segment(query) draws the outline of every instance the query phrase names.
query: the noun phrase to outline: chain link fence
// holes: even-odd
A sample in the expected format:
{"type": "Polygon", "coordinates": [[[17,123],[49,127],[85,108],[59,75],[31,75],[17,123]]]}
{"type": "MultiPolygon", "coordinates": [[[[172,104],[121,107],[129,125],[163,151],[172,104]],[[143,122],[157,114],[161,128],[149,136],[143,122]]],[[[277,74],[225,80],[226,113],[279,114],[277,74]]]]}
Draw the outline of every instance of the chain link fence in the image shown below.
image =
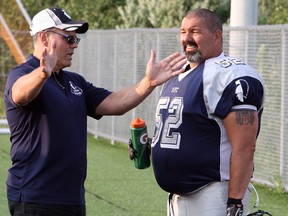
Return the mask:
{"type": "MultiPolygon", "coordinates": [[[[261,132],[258,138],[255,159],[255,168],[254,179],[259,182],[274,186],[281,184],[288,191],[288,142],[287,138],[288,84],[287,72],[288,56],[287,40],[288,24],[276,26],[224,27],[224,52],[229,55],[240,59],[258,70],[264,80],[266,88],[266,97],[261,132]]],[[[175,51],[181,51],[179,39],[179,29],[128,29],[126,30],[91,30],[84,36],[74,57],[74,64],[71,70],[78,72],[96,85],[114,90],[130,85],[140,80],[144,75],[147,62],[150,56],[150,50],[155,49],[158,61],[175,51]]],[[[98,137],[103,137],[116,141],[127,142],[130,136],[129,125],[134,118],[139,117],[145,120],[148,126],[148,133],[151,138],[154,127],[154,114],[159,94],[160,87],[158,87],[143,103],[123,116],[104,117],[99,121],[88,119],[88,131],[98,137]]]]}
{"type": "MultiPolygon", "coordinates": [[[[240,59],[258,70],[265,82],[266,90],[265,106],[262,119],[262,128],[258,138],[255,156],[255,164],[254,181],[274,186],[281,185],[288,191],[288,135],[287,131],[288,83],[287,73],[288,55],[288,25],[274,25],[276,26],[224,27],[224,52],[229,55],[240,59]]],[[[147,62],[150,56],[150,50],[154,48],[158,60],[163,58],[176,51],[181,51],[178,29],[127,29],[125,30],[90,30],[84,35],[79,35],[82,39],[73,57],[73,65],[68,69],[83,75],[88,80],[97,86],[104,87],[113,91],[133,84],[138,81],[144,76],[147,62]]],[[[130,136],[130,122],[138,116],[147,122],[149,136],[153,136],[154,122],[154,114],[159,95],[160,87],[158,87],[145,101],[136,108],[122,116],[105,116],[99,121],[88,118],[88,131],[98,137],[108,138],[113,143],[118,141],[127,143],[130,136]]],[[[3,91],[3,79],[0,86],[3,91]]]]}

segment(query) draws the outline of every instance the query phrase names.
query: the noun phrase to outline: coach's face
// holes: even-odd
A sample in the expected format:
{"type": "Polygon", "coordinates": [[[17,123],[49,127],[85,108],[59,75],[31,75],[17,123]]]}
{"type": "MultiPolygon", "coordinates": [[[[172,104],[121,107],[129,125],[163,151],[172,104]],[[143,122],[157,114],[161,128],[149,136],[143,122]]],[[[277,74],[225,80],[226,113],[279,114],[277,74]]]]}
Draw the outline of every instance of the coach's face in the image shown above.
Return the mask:
{"type": "Polygon", "coordinates": [[[196,16],[191,15],[185,17],[182,21],[180,32],[180,41],[184,52],[186,56],[188,61],[194,66],[209,58],[218,56],[220,54],[218,48],[219,50],[219,43],[222,39],[220,41],[219,35],[219,31],[218,33],[214,32],[214,33],[210,32],[206,26],[205,20],[201,18],[196,16]]]}
{"type": "Polygon", "coordinates": [[[78,45],[76,41],[76,32],[74,31],[64,31],[59,29],[53,28],[55,29],[49,30],[46,32],[50,35],[49,36],[51,42],[53,38],[56,42],[56,46],[57,62],[54,70],[58,70],[71,66],[72,62],[72,56],[74,53],[74,49],[78,47],[78,45]],[[68,37],[71,36],[74,38],[74,43],[68,43],[67,37],[68,37]]]}

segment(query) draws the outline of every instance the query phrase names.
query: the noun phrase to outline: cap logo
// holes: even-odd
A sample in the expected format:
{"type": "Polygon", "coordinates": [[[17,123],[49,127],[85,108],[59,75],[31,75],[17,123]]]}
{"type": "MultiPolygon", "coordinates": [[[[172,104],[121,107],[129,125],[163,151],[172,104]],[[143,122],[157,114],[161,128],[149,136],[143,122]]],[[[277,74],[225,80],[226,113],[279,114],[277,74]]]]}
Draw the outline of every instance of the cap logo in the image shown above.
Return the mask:
{"type": "Polygon", "coordinates": [[[70,19],[72,18],[63,10],[62,10],[65,16],[69,18],[70,19]]]}

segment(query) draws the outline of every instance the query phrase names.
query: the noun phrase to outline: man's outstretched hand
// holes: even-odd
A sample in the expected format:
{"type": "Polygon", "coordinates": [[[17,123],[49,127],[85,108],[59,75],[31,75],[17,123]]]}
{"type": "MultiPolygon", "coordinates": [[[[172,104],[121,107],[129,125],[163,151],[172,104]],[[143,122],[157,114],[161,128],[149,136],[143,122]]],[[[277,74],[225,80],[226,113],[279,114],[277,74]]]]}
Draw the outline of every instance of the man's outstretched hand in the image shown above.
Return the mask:
{"type": "Polygon", "coordinates": [[[146,68],[146,76],[149,81],[152,84],[150,85],[155,87],[162,84],[168,80],[172,77],[184,72],[183,66],[187,63],[186,57],[182,55],[182,57],[179,52],[174,53],[163,59],[158,62],[156,62],[156,56],[155,52],[151,49],[151,55],[146,68]]]}

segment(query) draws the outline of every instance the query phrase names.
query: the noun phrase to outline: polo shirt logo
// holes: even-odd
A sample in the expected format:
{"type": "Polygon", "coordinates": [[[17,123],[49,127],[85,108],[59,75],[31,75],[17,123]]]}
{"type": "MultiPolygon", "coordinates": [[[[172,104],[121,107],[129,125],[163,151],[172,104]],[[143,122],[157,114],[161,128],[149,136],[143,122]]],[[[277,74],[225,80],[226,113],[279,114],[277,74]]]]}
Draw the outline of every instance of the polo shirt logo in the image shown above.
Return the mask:
{"type": "Polygon", "coordinates": [[[78,96],[81,96],[83,91],[82,90],[81,88],[72,83],[72,81],[69,81],[70,87],[71,87],[70,90],[71,88],[71,93],[78,96]]]}

